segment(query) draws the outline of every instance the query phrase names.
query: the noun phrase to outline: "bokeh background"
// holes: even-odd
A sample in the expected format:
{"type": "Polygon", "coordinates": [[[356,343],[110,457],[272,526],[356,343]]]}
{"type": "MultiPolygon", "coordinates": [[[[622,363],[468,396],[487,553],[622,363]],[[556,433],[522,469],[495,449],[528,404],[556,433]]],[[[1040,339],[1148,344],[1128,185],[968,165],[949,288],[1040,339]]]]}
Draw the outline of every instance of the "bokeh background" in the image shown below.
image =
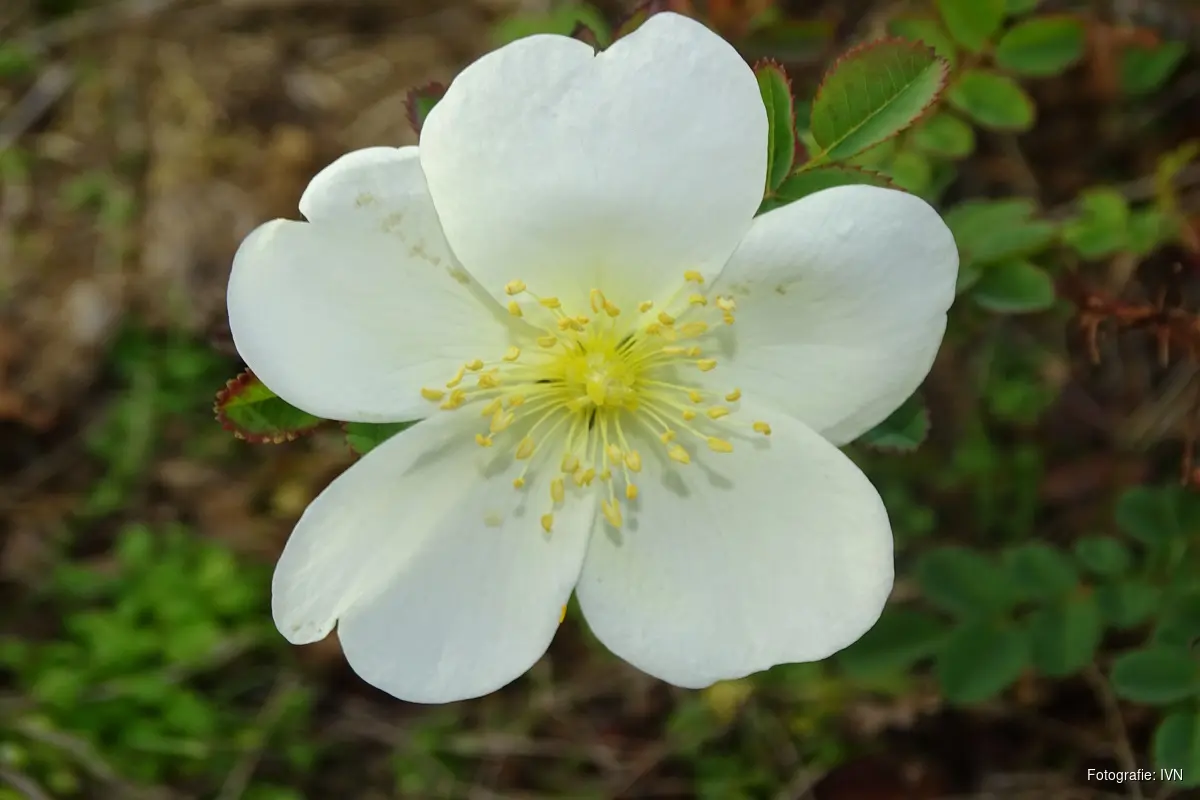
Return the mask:
{"type": "MultiPolygon", "coordinates": [[[[573,606],[549,654],[525,677],[487,699],[438,707],[407,705],[366,686],[345,666],[335,637],[307,648],[288,647],[269,622],[269,580],[272,563],[304,506],[355,457],[336,428],[284,445],[248,445],[213,421],[213,394],[242,369],[226,329],[224,288],[239,239],[266,218],[292,216],[308,178],[350,148],[416,143],[404,109],[407,89],[448,78],[480,53],[525,33],[611,25],[629,8],[616,0],[586,7],[546,0],[4,0],[0,5],[0,798],[134,800],[666,798],[1079,800],[1200,797],[1181,785],[1087,780],[1087,770],[1175,767],[1200,782],[1200,663],[1191,647],[1200,631],[1199,515],[1189,487],[1194,380],[1200,115],[1200,10],[1184,0],[1006,1],[1005,30],[1035,17],[1068,18],[1079,43],[1033,40],[1035,67],[997,65],[995,40],[973,53],[953,44],[934,0],[710,0],[693,8],[754,60],[771,56],[786,65],[798,98],[799,128],[823,70],[850,46],[892,33],[925,38],[955,59],[953,76],[978,68],[1009,75],[1023,97],[988,86],[945,101],[942,121],[905,134],[859,160],[947,210],[964,251],[964,283],[943,351],[921,394],[932,426],[921,449],[850,448],[885,496],[897,532],[899,576],[886,625],[842,659],[787,667],[699,692],[676,690],[628,668],[594,642],[573,606]]],[[[920,407],[875,441],[895,445],[921,438],[920,407]]]]}

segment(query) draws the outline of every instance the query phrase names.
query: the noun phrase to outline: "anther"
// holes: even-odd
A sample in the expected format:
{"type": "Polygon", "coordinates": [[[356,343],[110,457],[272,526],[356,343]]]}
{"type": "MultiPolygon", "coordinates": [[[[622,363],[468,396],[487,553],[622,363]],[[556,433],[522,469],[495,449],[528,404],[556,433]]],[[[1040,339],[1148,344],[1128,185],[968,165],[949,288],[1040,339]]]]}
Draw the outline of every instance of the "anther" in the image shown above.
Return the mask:
{"type": "Polygon", "coordinates": [[[507,403],[510,408],[514,408],[523,405],[525,402],[525,396],[521,394],[513,394],[508,398],[507,403]]]}
{"type": "Polygon", "coordinates": [[[772,432],[771,426],[767,423],[763,421],[755,421],[752,427],[754,431],[766,436],[770,436],[772,432]]]}
{"type": "Polygon", "coordinates": [[[452,389],[459,385],[462,381],[465,375],[465,368],[460,366],[452,379],[446,383],[446,387],[452,389]]]}
{"type": "Polygon", "coordinates": [[[683,324],[679,330],[682,335],[692,337],[701,335],[708,331],[708,324],[702,321],[694,321],[683,324]]]}
{"type": "Polygon", "coordinates": [[[423,388],[420,391],[421,396],[425,399],[431,401],[439,401],[445,396],[445,392],[437,389],[423,388]]]}
{"type": "Polygon", "coordinates": [[[554,478],[550,483],[550,492],[553,503],[560,503],[564,502],[565,496],[565,484],[563,478],[554,478]]]}
{"type": "Polygon", "coordinates": [[[691,421],[695,419],[697,415],[695,411],[691,409],[685,409],[680,413],[684,421],[691,421]]]}
{"type": "Polygon", "coordinates": [[[606,500],[602,501],[602,512],[607,522],[615,528],[620,528],[622,524],[622,518],[618,502],[615,499],[611,501],[606,500]]]}
{"type": "Polygon", "coordinates": [[[704,372],[710,371],[716,367],[717,363],[716,359],[701,359],[696,362],[699,369],[704,372]]]}
{"type": "Polygon", "coordinates": [[[491,433],[498,433],[507,429],[517,417],[511,412],[504,412],[497,409],[491,420],[489,427],[491,433]]]}
{"type": "Polygon", "coordinates": [[[695,389],[691,389],[688,393],[689,400],[693,403],[699,403],[703,402],[703,397],[702,393],[695,389]]]}
{"type": "Polygon", "coordinates": [[[462,406],[466,399],[465,393],[460,389],[455,389],[450,394],[438,407],[445,410],[453,410],[462,406]]]}
{"type": "Polygon", "coordinates": [[[639,303],[638,306],[638,311],[641,313],[645,313],[653,308],[653,301],[647,300],[639,303]]]}
{"type": "Polygon", "coordinates": [[[487,389],[499,387],[500,383],[499,379],[494,371],[489,371],[491,372],[481,374],[478,379],[477,382],[478,387],[487,389]]]}
{"type": "Polygon", "coordinates": [[[539,304],[548,309],[556,309],[561,308],[561,303],[557,297],[547,297],[538,299],[539,304]]]}
{"type": "Polygon", "coordinates": [[[689,454],[681,445],[675,444],[668,448],[668,456],[673,460],[682,464],[689,464],[691,460],[689,454]]]}
{"type": "Polygon", "coordinates": [[[589,293],[590,304],[593,312],[597,313],[605,306],[606,300],[602,292],[598,289],[592,288],[589,293]]]}
{"type": "Polygon", "coordinates": [[[641,471],[642,465],[640,454],[635,450],[631,450],[625,454],[624,462],[627,468],[632,472],[637,473],[641,471]]]}
{"type": "Polygon", "coordinates": [[[477,433],[475,437],[475,440],[478,445],[482,447],[491,447],[493,444],[493,439],[489,436],[484,436],[483,434],[477,433]]]}
{"type": "Polygon", "coordinates": [[[550,533],[552,530],[554,519],[553,514],[548,513],[541,516],[540,520],[542,528],[546,533],[550,533]]]}
{"type": "Polygon", "coordinates": [[[733,452],[733,445],[728,441],[713,437],[708,437],[706,441],[710,449],[719,453],[728,453],[733,452]]]}
{"type": "Polygon", "coordinates": [[[522,477],[518,477],[513,480],[512,484],[514,488],[519,490],[525,486],[525,479],[522,477]]]}
{"type": "Polygon", "coordinates": [[[497,413],[502,406],[502,402],[501,398],[495,398],[484,406],[481,412],[481,416],[488,417],[497,413]]]}
{"type": "Polygon", "coordinates": [[[659,437],[663,444],[668,444],[675,439],[677,435],[675,431],[671,429],[667,429],[660,434],[659,437]]]}
{"type": "Polygon", "coordinates": [[[733,325],[735,321],[734,316],[730,313],[725,313],[723,316],[723,321],[725,325],[733,325]]]}
{"type": "Polygon", "coordinates": [[[574,473],[580,466],[579,460],[573,453],[566,453],[563,458],[560,467],[562,472],[566,474],[574,473]]]}
{"type": "Polygon", "coordinates": [[[661,311],[657,316],[658,321],[665,326],[669,326],[674,324],[675,318],[665,311],[661,311]]]}
{"type": "Polygon", "coordinates": [[[519,347],[513,346],[508,349],[502,357],[503,361],[510,362],[516,361],[520,357],[521,351],[519,347]]]}
{"type": "Polygon", "coordinates": [[[688,301],[689,305],[706,306],[708,301],[704,295],[698,294],[693,294],[689,296],[688,301]]]}
{"type": "Polygon", "coordinates": [[[736,302],[732,297],[726,296],[718,296],[715,301],[715,305],[724,312],[731,312],[737,309],[736,302]]]}
{"type": "Polygon", "coordinates": [[[506,284],[504,288],[506,294],[513,296],[524,292],[527,288],[525,283],[520,280],[513,280],[506,284]]]}
{"type": "Polygon", "coordinates": [[[607,456],[610,460],[618,463],[622,461],[622,453],[619,447],[614,444],[610,444],[605,448],[607,456]]]}
{"type": "Polygon", "coordinates": [[[700,272],[693,270],[684,271],[684,277],[685,281],[692,282],[703,285],[704,279],[700,272]]]}
{"type": "Polygon", "coordinates": [[[555,347],[559,341],[557,336],[553,335],[546,335],[544,336],[538,337],[536,341],[539,347],[546,349],[555,347]]]}
{"type": "Polygon", "coordinates": [[[638,493],[638,487],[632,483],[626,483],[625,494],[627,499],[631,501],[636,500],[638,493]]]}
{"type": "Polygon", "coordinates": [[[708,417],[713,420],[717,420],[729,415],[730,412],[728,408],[720,406],[715,406],[705,411],[708,417]]]}
{"type": "Polygon", "coordinates": [[[465,369],[472,372],[478,371],[482,369],[484,365],[483,361],[479,359],[474,359],[464,364],[465,369]]]}
{"type": "Polygon", "coordinates": [[[521,440],[515,452],[515,458],[519,460],[523,460],[528,458],[534,453],[535,445],[533,438],[527,436],[521,440]]]}
{"type": "Polygon", "coordinates": [[[515,317],[523,317],[523,312],[519,304],[515,301],[510,301],[507,306],[509,314],[515,317]]]}
{"type": "Polygon", "coordinates": [[[738,401],[741,397],[740,389],[735,388],[734,390],[725,395],[724,399],[728,402],[734,402],[738,401]]]}
{"type": "Polygon", "coordinates": [[[604,304],[603,309],[608,316],[614,318],[618,317],[621,313],[619,307],[606,300],[604,304]]]}

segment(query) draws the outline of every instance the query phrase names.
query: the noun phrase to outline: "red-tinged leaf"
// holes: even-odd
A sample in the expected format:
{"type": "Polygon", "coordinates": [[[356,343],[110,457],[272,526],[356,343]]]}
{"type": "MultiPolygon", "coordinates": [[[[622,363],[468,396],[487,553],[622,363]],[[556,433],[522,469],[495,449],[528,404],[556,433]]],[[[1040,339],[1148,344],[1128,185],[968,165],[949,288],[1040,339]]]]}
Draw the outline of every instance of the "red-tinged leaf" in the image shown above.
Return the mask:
{"type": "Polygon", "coordinates": [[[252,443],[281,443],[295,440],[314,431],[327,421],[296,408],[280,398],[256,377],[251,371],[247,370],[227,382],[225,387],[217,393],[213,411],[221,425],[236,437],[252,443]]]}
{"type": "Polygon", "coordinates": [[[576,23],[575,27],[570,35],[572,38],[585,43],[597,50],[603,49],[603,45],[599,36],[593,28],[584,22],[581,21],[576,23]]]}
{"type": "Polygon", "coordinates": [[[919,120],[936,102],[947,84],[948,64],[924,44],[901,39],[883,39],[856,47],[844,54],[825,74],[812,105],[810,131],[820,150],[813,158],[814,163],[842,161],[890,139],[919,120]]]}
{"type": "Polygon", "coordinates": [[[691,0],[647,0],[637,6],[616,25],[613,37],[614,41],[618,40],[631,33],[639,27],[651,16],[655,14],[668,11],[691,17],[696,17],[695,9],[691,0]]]}
{"type": "Polygon", "coordinates": [[[774,61],[764,60],[755,65],[754,70],[767,114],[769,126],[768,147],[767,194],[775,191],[791,172],[796,152],[795,110],[790,81],[783,67],[774,61]]]}
{"type": "Polygon", "coordinates": [[[422,87],[410,89],[406,97],[406,111],[408,120],[414,132],[419,134],[425,118],[445,93],[447,88],[444,84],[433,82],[422,87]]]}

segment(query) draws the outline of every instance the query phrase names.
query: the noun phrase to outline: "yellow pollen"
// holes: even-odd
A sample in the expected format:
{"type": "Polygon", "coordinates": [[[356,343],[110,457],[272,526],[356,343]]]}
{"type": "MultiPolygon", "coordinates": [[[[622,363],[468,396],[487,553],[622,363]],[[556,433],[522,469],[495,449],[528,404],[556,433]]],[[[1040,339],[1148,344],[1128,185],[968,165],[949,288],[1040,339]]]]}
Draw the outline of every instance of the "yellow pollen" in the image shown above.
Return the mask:
{"type": "Polygon", "coordinates": [[[714,406],[706,411],[707,416],[711,419],[716,420],[728,416],[730,412],[729,409],[721,406],[714,406]]]}
{"type": "Polygon", "coordinates": [[[542,528],[546,533],[550,533],[552,529],[554,520],[553,514],[548,513],[541,516],[540,521],[542,528]]]}
{"type": "Polygon", "coordinates": [[[475,372],[481,370],[484,365],[483,361],[479,359],[474,359],[464,364],[464,368],[468,371],[475,372]]]}
{"type": "Polygon", "coordinates": [[[610,501],[605,499],[601,504],[602,512],[607,522],[615,528],[620,528],[622,524],[622,517],[618,502],[614,499],[610,501]]]}
{"type": "Polygon", "coordinates": [[[752,427],[755,432],[768,436],[771,435],[772,430],[769,424],[763,421],[755,421],[752,427]]]}
{"type": "Polygon", "coordinates": [[[640,454],[635,450],[631,450],[625,454],[624,462],[626,467],[632,472],[637,473],[641,471],[642,465],[640,454]]]}
{"type": "Polygon", "coordinates": [[[478,379],[477,383],[480,388],[496,388],[499,384],[499,380],[494,371],[480,375],[478,379]]]}
{"type": "Polygon", "coordinates": [[[505,285],[504,290],[507,295],[512,296],[522,293],[527,289],[526,284],[520,280],[513,280],[505,285]]]}
{"type": "Polygon", "coordinates": [[[702,393],[697,390],[693,389],[688,392],[689,400],[693,403],[699,403],[703,402],[703,397],[702,393]]]}
{"type": "Polygon", "coordinates": [[[492,438],[479,433],[475,434],[475,440],[478,445],[482,447],[490,447],[494,444],[492,438]]]}
{"type": "Polygon", "coordinates": [[[561,471],[566,474],[570,474],[575,472],[579,469],[580,463],[578,458],[574,454],[568,453],[564,455],[561,464],[561,471]]]}
{"type": "Polygon", "coordinates": [[[560,503],[564,502],[565,496],[565,484],[563,478],[554,478],[550,484],[550,492],[553,503],[560,503]]]}
{"type": "Polygon", "coordinates": [[[515,301],[510,301],[507,306],[509,314],[515,317],[523,317],[523,312],[519,304],[515,301]]]}
{"type": "Polygon", "coordinates": [[[522,477],[518,477],[513,480],[512,484],[515,489],[522,489],[525,485],[525,479],[522,477]]]}
{"type": "Polygon", "coordinates": [[[706,322],[700,321],[687,322],[679,329],[681,334],[685,336],[692,337],[699,336],[708,331],[709,327],[706,322]]]}
{"type": "Polygon", "coordinates": [[[430,401],[437,401],[442,399],[445,395],[444,391],[436,389],[422,388],[420,393],[423,398],[430,401]]]}
{"type": "Polygon", "coordinates": [[[515,453],[515,459],[522,460],[529,458],[533,454],[535,447],[534,440],[530,437],[526,436],[519,443],[515,453]]]}
{"type": "Polygon", "coordinates": [[[486,417],[492,416],[502,408],[502,400],[499,398],[495,398],[483,407],[481,411],[481,416],[486,417]]]}
{"type": "Polygon", "coordinates": [[[663,326],[669,326],[674,324],[675,318],[665,311],[661,311],[656,317],[663,326]]]}
{"type": "Polygon", "coordinates": [[[662,325],[657,322],[652,322],[647,325],[645,329],[646,334],[651,336],[658,335],[662,330],[662,325]]]}
{"type": "Polygon", "coordinates": [[[611,444],[606,447],[606,453],[609,459],[618,463],[622,461],[622,453],[619,447],[615,444],[611,444]]]}
{"type": "Polygon", "coordinates": [[[465,375],[465,367],[460,367],[451,380],[446,383],[446,387],[452,389],[459,385],[462,381],[465,375]]]}
{"type": "Polygon", "coordinates": [[[581,329],[586,326],[591,322],[590,318],[584,315],[579,315],[574,318],[576,322],[577,322],[581,329]]]}
{"type": "Polygon", "coordinates": [[[728,453],[733,452],[733,446],[731,442],[714,437],[708,437],[706,441],[710,449],[719,453],[728,453]]]}
{"type": "Polygon", "coordinates": [[[453,410],[462,406],[466,399],[466,394],[460,389],[455,389],[450,394],[438,407],[445,410],[453,410]]]}
{"type": "Polygon", "coordinates": [[[589,299],[592,310],[597,313],[605,306],[606,299],[602,292],[598,289],[592,288],[589,293],[589,299]]]}
{"type": "Polygon", "coordinates": [[[663,444],[668,444],[674,440],[677,434],[674,430],[668,429],[660,433],[659,437],[663,444]]]}
{"type": "Polygon", "coordinates": [[[639,313],[645,313],[649,311],[653,308],[653,302],[648,300],[639,303],[638,307],[639,313]]]}
{"type": "Polygon", "coordinates": [[[729,325],[733,325],[735,321],[734,316],[730,313],[725,313],[723,316],[723,320],[724,324],[729,325]]]}
{"type": "Polygon", "coordinates": [[[734,402],[738,401],[741,397],[740,389],[735,388],[734,390],[725,395],[724,399],[728,402],[734,402]]]}
{"type": "Polygon", "coordinates": [[[700,284],[704,284],[704,278],[698,271],[692,270],[684,271],[684,277],[685,281],[700,284]]]}
{"type": "Polygon", "coordinates": [[[736,310],[736,301],[731,297],[726,296],[722,297],[717,297],[714,304],[722,311],[727,313],[736,310]]]}
{"type": "Polygon", "coordinates": [[[638,493],[638,488],[635,484],[627,483],[625,490],[625,495],[627,499],[631,501],[636,500],[638,493]]]}
{"type": "Polygon", "coordinates": [[[692,357],[697,357],[701,354],[702,350],[697,346],[691,346],[685,351],[687,356],[692,357]]]}
{"type": "Polygon", "coordinates": [[[513,346],[508,349],[502,357],[502,360],[508,362],[515,362],[520,356],[521,352],[520,348],[513,346]]]}
{"type": "Polygon", "coordinates": [[[668,456],[673,460],[682,464],[689,464],[691,460],[689,453],[680,445],[676,444],[668,447],[668,456]]]}
{"type": "Polygon", "coordinates": [[[681,413],[682,418],[686,421],[691,421],[695,419],[697,415],[695,411],[691,409],[684,409],[681,413]]]}
{"type": "Polygon", "coordinates": [[[610,480],[612,475],[611,470],[606,468],[597,475],[602,482],[606,482],[610,480]]]}
{"type": "Polygon", "coordinates": [[[672,345],[670,346],[663,347],[661,351],[664,355],[673,356],[683,355],[687,353],[687,348],[672,345]]]}
{"type": "Polygon", "coordinates": [[[507,401],[508,406],[511,408],[519,407],[525,403],[525,399],[524,395],[518,394],[514,394],[509,397],[507,401]]]}
{"type": "Polygon", "coordinates": [[[557,336],[551,334],[538,337],[536,341],[539,347],[546,349],[555,347],[559,341],[557,336]]]}
{"type": "Polygon", "coordinates": [[[708,301],[704,295],[698,294],[693,294],[689,296],[688,301],[690,305],[707,306],[708,301]]]}
{"type": "Polygon", "coordinates": [[[606,314],[610,317],[615,318],[620,315],[620,309],[615,305],[609,301],[606,300],[603,307],[606,314]]]}
{"type": "Polygon", "coordinates": [[[701,359],[697,362],[697,366],[701,371],[706,372],[710,371],[716,367],[717,363],[715,359],[701,359]]]}
{"type": "Polygon", "coordinates": [[[490,432],[494,434],[499,433],[507,429],[515,420],[515,414],[511,412],[498,411],[492,417],[489,428],[490,432]]]}
{"type": "Polygon", "coordinates": [[[561,303],[557,297],[547,297],[538,299],[539,304],[548,309],[556,309],[561,308],[561,303]]]}
{"type": "Polygon", "coordinates": [[[588,467],[588,468],[576,471],[572,477],[576,485],[581,487],[590,485],[596,476],[596,472],[594,468],[588,467]]]}

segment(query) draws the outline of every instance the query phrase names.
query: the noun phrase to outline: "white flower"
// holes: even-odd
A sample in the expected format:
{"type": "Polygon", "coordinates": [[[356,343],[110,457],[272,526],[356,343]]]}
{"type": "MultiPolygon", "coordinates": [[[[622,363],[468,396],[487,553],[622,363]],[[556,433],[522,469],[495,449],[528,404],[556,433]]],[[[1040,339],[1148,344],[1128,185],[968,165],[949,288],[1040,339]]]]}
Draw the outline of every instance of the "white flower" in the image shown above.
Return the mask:
{"type": "Polygon", "coordinates": [[[940,344],[954,291],[958,258],[951,234],[927,203],[901,192],[858,186],[830,189],[754,219],[766,178],[767,122],[754,75],[731,46],[693,20],[662,13],[602,53],[567,37],[534,35],[485,56],[462,72],[425,122],[419,147],[373,148],[347,154],[316,176],[299,203],[307,222],[275,220],[249,235],[236,256],[227,298],[237,350],[265,383],[292,404],[328,419],[375,422],[428,418],[379,446],[332,483],[304,513],[281,556],[272,587],[278,629],[294,644],[320,640],[337,624],[345,657],[363,679],[403,700],[441,702],[484,695],[517,678],[545,653],[573,589],[597,638],[629,663],[672,684],[696,688],[784,663],[821,659],[852,643],[876,621],[893,582],[892,541],[886,511],[866,477],[837,448],[880,422],[920,385],[940,344]]]}

